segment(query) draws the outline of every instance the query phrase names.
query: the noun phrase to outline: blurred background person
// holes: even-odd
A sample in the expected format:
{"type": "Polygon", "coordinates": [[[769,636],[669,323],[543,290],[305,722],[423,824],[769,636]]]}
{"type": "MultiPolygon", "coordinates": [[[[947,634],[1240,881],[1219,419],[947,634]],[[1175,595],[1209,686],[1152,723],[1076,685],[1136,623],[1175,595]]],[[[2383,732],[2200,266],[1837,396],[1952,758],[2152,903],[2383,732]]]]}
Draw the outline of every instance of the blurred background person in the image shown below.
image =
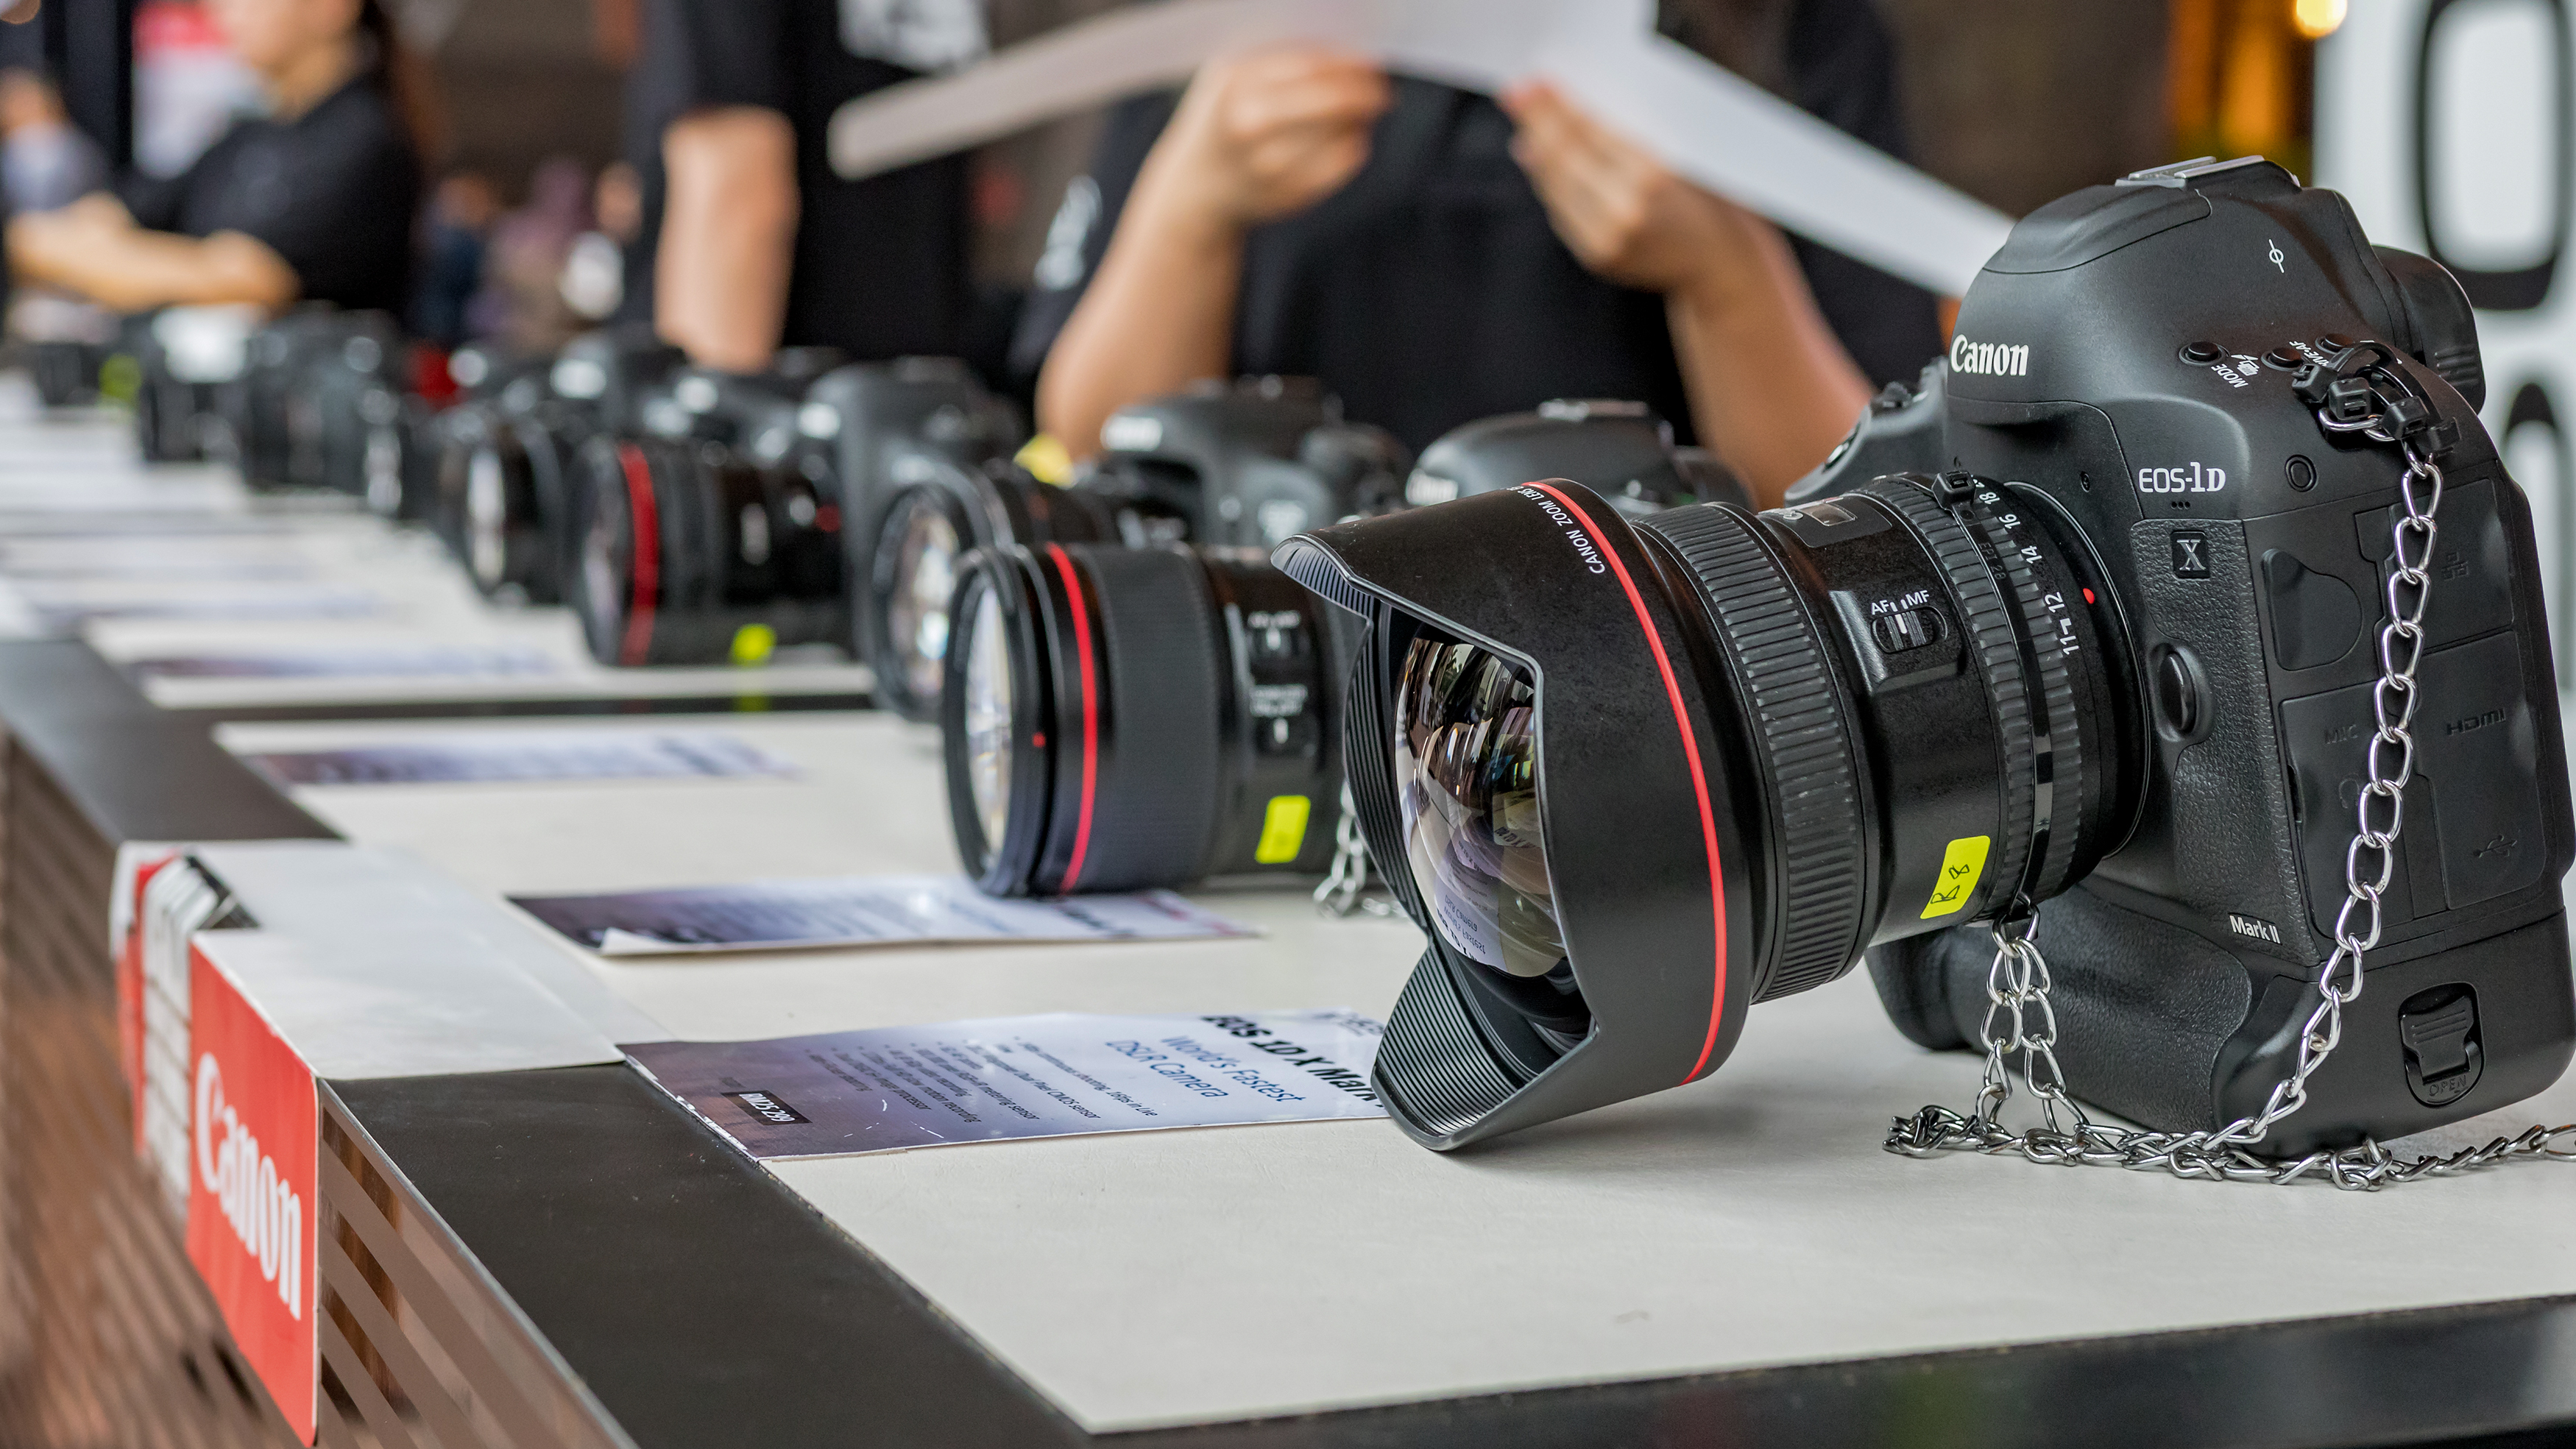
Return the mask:
{"type": "Polygon", "coordinates": [[[470,306],[483,287],[488,235],[500,208],[497,194],[490,180],[478,171],[464,170],[443,177],[431,198],[424,221],[419,290],[409,319],[413,331],[423,339],[449,351],[471,339],[470,306]]]}
{"type": "Polygon", "coordinates": [[[421,172],[415,130],[426,113],[382,0],[206,0],[209,16],[242,60],[260,75],[270,113],[238,123],[181,174],[166,180],[131,176],[119,196],[98,191],[57,212],[13,218],[6,234],[10,264],[22,278],[62,288],[124,312],[171,304],[245,303],[276,310],[301,300],[401,312],[409,298],[421,172]]]}
{"type": "Polygon", "coordinates": [[[0,186],[14,215],[54,210],[108,184],[107,159],[98,144],[71,124],[52,79],[34,70],[13,68],[0,72],[0,186]]]}
{"type": "MultiPolygon", "coordinates": [[[[1839,441],[1879,380],[1912,376],[1942,345],[1933,297],[1781,231],[1765,220],[1672,174],[1653,154],[1542,84],[1493,100],[1425,81],[1391,78],[1366,58],[1290,47],[1208,65],[1183,95],[1130,103],[1112,116],[1091,175],[1068,193],[1015,354],[1039,366],[1039,422],[1079,455],[1096,449],[1100,424],[1119,407],[1214,375],[1272,373],[1316,375],[1359,419],[1387,427],[1415,449],[1460,423],[1566,396],[1640,399],[1716,452],[1769,501],[1839,441]]],[[[1890,42],[1868,0],[1666,0],[1665,31],[1885,151],[1904,152],[1890,42]]]]}
{"type": "Polygon", "coordinates": [[[476,336],[497,340],[512,352],[531,353],[551,352],[581,328],[581,321],[561,295],[562,270],[577,240],[592,228],[591,177],[579,161],[558,155],[543,161],[532,175],[527,202],[501,215],[491,229],[482,289],[471,315],[476,336]]]}
{"type": "Polygon", "coordinates": [[[587,325],[606,324],[619,312],[624,300],[624,270],[627,251],[640,238],[643,222],[641,182],[634,168],[621,160],[602,168],[592,192],[593,227],[574,239],[559,275],[558,290],[566,306],[587,325]]]}
{"type": "Polygon", "coordinates": [[[948,157],[855,182],[840,180],[825,161],[828,123],[840,104],[893,83],[980,59],[988,44],[980,0],[644,0],[639,61],[629,83],[646,212],[645,237],[629,286],[651,277],[651,316],[661,334],[707,366],[744,373],[761,371],[781,345],[825,345],[861,358],[959,352],[972,319],[968,159],[948,157]]]}

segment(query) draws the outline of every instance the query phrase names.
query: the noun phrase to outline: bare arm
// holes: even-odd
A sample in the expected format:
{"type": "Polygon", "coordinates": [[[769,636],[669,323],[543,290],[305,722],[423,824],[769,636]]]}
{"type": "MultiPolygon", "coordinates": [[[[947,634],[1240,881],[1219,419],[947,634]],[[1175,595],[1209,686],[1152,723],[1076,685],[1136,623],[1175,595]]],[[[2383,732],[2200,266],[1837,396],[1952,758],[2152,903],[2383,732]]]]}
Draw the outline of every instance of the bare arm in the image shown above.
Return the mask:
{"type": "Polygon", "coordinates": [[[1673,340],[1700,438],[1742,477],[1760,507],[1777,506],[1787,487],[1824,458],[1868,401],[1870,386],[1822,317],[1784,236],[1768,222],[1671,174],[1650,152],[1594,121],[1543,84],[1517,90],[1504,101],[1520,127],[1514,150],[1547,206],[1558,232],[1586,266],[1609,279],[1665,294],[1673,340]]]}
{"type": "Polygon", "coordinates": [[[240,232],[221,232],[202,239],[141,229],[115,200],[100,193],[56,212],[25,215],[10,221],[6,235],[9,263],[18,276],[79,294],[115,311],[138,311],[158,306],[248,303],[275,311],[290,305],[301,292],[296,272],[268,245],[240,232]]]}
{"type": "Polygon", "coordinates": [[[1038,388],[1039,422],[1077,457],[1096,452],[1101,425],[1119,408],[1226,371],[1246,234],[1256,224],[1303,208],[1338,190],[1367,160],[1370,127],[1389,101],[1385,75],[1368,61],[1327,52],[1295,49],[1213,64],[1198,76],[1144,165],[1096,274],[1048,355],[1038,388]]]}
{"type": "Polygon", "coordinates": [[[706,366],[747,374],[767,368],[781,337],[800,206],[793,129],[783,115],[761,107],[726,107],[693,112],[671,125],[662,142],[669,185],[656,264],[656,314],[659,333],[706,366]]]}

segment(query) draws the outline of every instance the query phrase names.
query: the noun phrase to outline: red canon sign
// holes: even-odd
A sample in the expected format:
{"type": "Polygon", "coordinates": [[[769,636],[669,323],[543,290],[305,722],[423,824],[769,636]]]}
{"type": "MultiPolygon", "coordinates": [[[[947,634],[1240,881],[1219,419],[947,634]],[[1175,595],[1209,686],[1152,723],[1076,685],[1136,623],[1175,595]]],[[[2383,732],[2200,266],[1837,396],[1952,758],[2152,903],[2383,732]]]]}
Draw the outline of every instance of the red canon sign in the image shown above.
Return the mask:
{"type": "Polygon", "coordinates": [[[315,1084],[309,1067],[202,951],[190,948],[191,1162],[186,1239],[190,1259],[208,1284],[242,1353],[307,1444],[315,1439],[318,1368],[315,1326],[317,1131],[315,1084]]]}

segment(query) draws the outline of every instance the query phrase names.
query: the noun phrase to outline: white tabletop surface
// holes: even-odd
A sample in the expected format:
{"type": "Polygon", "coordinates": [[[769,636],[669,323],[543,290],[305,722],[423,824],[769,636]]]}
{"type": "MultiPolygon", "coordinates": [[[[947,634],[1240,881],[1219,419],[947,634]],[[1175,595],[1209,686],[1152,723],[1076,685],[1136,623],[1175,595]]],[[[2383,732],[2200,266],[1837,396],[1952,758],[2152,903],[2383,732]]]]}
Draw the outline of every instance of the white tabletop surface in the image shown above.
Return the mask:
{"type": "MultiPolygon", "coordinates": [[[[1933,1100],[1965,1105],[1979,1064],[1904,1043],[1860,974],[1754,1012],[1735,1057],[1703,1083],[1528,1132],[1468,1155],[1430,1155],[1381,1121],[1055,1139],[778,1165],[777,1174],[1089,1428],[1124,1429],[1543,1386],[2576,1292],[2576,1168],[2528,1164],[2372,1196],[2208,1184],[1981,1159],[1910,1162],[1879,1150],[1888,1119],[1933,1100]]],[[[297,800],[356,840],[413,848],[470,885],[497,892],[608,889],[953,867],[932,739],[885,717],[728,718],[721,725],[804,766],[800,780],[306,788],[297,800]]],[[[1320,919],[1293,893],[1233,891],[1199,899],[1269,930],[1264,940],[1118,947],[832,951],[587,964],[677,1037],[723,1039],[1054,1010],[1166,1012],[1325,1005],[1386,1012],[1419,948],[1409,926],[1320,919]]],[[[2576,1118],[2576,1079],[2535,1100],[2437,1135],[2450,1143],[2576,1118]]],[[[227,740],[260,750],[400,737],[404,725],[235,727],[227,740]]]]}

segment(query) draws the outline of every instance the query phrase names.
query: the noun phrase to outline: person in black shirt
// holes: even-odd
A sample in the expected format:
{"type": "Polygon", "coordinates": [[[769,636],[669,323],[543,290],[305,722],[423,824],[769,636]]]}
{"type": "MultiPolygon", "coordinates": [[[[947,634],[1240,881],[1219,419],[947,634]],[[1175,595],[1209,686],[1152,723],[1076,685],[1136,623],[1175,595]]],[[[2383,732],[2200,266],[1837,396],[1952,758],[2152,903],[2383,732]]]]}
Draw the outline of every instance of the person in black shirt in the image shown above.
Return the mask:
{"type": "MultiPolygon", "coordinates": [[[[1649,153],[1540,84],[1495,100],[1383,73],[1369,61],[1319,50],[1274,50],[1207,66],[1183,96],[1132,103],[1114,114],[1092,176],[1076,182],[1051,238],[1014,354],[1039,373],[1040,424],[1079,454],[1093,450],[1102,421],[1119,406],[1225,372],[1316,375],[1357,419],[1385,426],[1416,449],[1459,423],[1565,396],[1641,399],[1725,458],[1761,500],[1772,501],[1841,438],[1878,379],[1909,378],[1941,345],[1931,296],[1809,243],[1671,174],[1649,153]]],[[[1667,0],[1667,29],[1885,150],[1899,150],[1888,42],[1866,0],[1667,0]]]]}
{"type": "Polygon", "coordinates": [[[409,292],[413,223],[421,185],[418,158],[395,94],[397,40],[381,0],[207,0],[212,18],[267,90],[272,114],[235,125],[186,172],[165,182],[137,177],[120,197],[97,192],[55,213],[15,218],[6,232],[10,264],[21,277],[63,288],[124,312],[175,304],[249,303],[277,311],[299,300],[400,312],[409,292]]]}
{"type": "Polygon", "coordinates": [[[646,191],[645,237],[629,267],[629,296],[650,292],[657,331],[705,365],[737,372],[760,372],[780,345],[825,345],[865,359],[958,351],[970,317],[968,181],[964,157],[945,158],[852,183],[836,177],[825,160],[828,123],[841,103],[895,82],[977,59],[987,48],[980,0],[646,0],[640,63],[630,85],[630,121],[646,191]]]}

